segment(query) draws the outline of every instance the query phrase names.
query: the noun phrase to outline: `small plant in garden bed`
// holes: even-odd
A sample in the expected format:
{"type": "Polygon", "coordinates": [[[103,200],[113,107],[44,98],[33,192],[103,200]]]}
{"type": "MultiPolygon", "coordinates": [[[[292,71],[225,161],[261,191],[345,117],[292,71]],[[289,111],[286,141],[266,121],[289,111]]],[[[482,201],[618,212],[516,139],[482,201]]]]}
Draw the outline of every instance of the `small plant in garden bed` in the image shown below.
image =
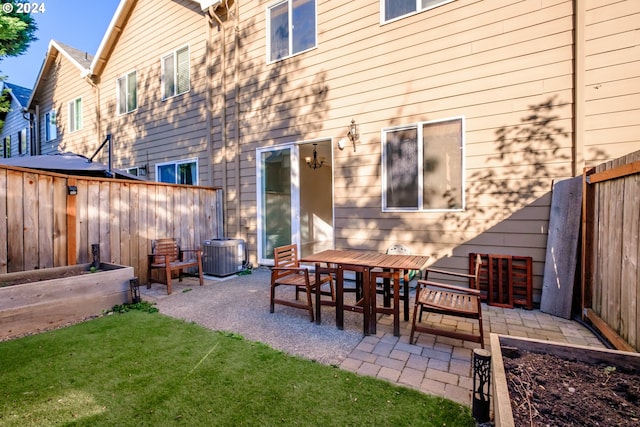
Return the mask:
{"type": "Polygon", "coordinates": [[[107,314],[112,313],[125,313],[133,310],[146,312],[151,313],[159,312],[159,308],[155,307],[155,303],[151,303],[147,301],[143,301],[136,303],[127,303],[113,306],[111,310],[106,312],[107,314]]]}

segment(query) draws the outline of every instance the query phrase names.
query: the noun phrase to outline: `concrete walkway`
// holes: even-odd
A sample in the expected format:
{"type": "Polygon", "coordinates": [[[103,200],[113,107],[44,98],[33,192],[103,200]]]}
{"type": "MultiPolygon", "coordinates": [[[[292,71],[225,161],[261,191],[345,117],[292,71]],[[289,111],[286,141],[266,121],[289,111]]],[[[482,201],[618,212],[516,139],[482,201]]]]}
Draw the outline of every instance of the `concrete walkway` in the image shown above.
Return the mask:
{"type": "MultiPolygon", "coordinates": [[[[233,276],[225,280],[209,277],[202,288],[196,280],[188,278],[181,283],[175,283],[173,295],[166,296],[166,287],[156,284],[149,290],[141,288],[143,299],[157,302],[161,313],[197,323],[212,329],[238,333],[250,340],[260,341],[280,350],[323,363],[336,365],[343,369],[389,381],[430,394],[444,397],[471,406],[472,374],[472,351],[479,344],[425,334],[418,334],[416,344],[409,344],[410,322],[401,321],[401,337],[392,336],[392,316],[379,315],[376,336],[362,336],[362,314],[345,312],[345,329],[339,331],[335,326],[335,310],[331,307],[323,307],[322,326],[310,322],[307,313],[302,310],[277,305],[274,314],[269,313],[269,269],[261,268],[246,276],[233,276]]],[[[536,310],[498,308],[482,304],[485,335],[485,348],[489,350],[489,332],[495,333],[604,348],[595,335],[579,323],[552,316],[536,310]]],[[[429,321],[440,322],[454,328],[469,330],[477,325],[445,316],[430,315],[429,321]]]]}

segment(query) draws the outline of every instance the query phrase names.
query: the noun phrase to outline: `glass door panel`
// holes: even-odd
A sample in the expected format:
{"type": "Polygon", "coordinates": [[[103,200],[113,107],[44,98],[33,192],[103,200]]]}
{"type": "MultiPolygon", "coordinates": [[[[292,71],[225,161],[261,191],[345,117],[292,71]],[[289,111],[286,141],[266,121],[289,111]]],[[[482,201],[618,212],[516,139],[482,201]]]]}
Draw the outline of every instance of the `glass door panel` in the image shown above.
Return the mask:
{"type": "Polygon", "coordinates": [[[259,256],[262,260],[273,260],[273,249],[279,246],[291,244],[293,240],[292,218],[294,210],[294,200],[292,196],[292,151],[290,147],[267,151],[259,152],[260,163],[259,167],[260,185],[260,219],[261,226],[259,231],[260,235],[259,256]]]}

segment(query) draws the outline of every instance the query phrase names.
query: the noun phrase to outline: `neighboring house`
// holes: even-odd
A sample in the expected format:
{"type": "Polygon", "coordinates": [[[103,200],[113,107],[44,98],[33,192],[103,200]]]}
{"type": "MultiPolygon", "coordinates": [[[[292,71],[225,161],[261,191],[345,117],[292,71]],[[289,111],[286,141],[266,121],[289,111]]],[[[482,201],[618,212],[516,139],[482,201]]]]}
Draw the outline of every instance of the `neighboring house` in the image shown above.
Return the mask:
{"type": "Polygon", "coordinates": [[[29,155],[32,149],[31,138],[32,137],[30,115],[26,110],[31,93],[31,90],[8,82],[2,82],[2,92],[7,94],[6,95],[10,101],[10,110],[6,113],[4,113],[2,119],[4,123],[0,133],[0,157],[5,158],[29,155]]]}
{"type": "MultiPolygon", "coordinates": [[[[160,0],[122,0],[96,55],[82,78],[76,74],[77,90],[41,96],[51,104],[66,103],[79,95],[83,84],[94,88],[97,124],[92,143],[113,134],[115,166],[123,169],[143,166],[149,179],[221,187],[224,191],[226,236],[246,239],[254,261],[270,264],[274,246],[291,242],[300,243],[303,254],[327,247],[384,250],[394,243],[406,243],[414,253],[429,254],[437,265],[467,270],[469,252],[533,256],[535,300],[539,301],[545,257],[552,184],[557,180],[582,174],[582,169],[636,150],[640,147],[640,52],[635,41],[640,2],[604,0],[596,4],[575,0],[537,1],[423,0],[340,2],[326,0],[218,1],[160,0]],[[315,158],[323,165],[317,169],[306,167],[315,158]]],[[[58,136],[65,146],[76,146],[61,129],[58,136]]]]}
{"type": "Polygon", "coordinates": [[[47,154],[63,152],[72,152],[85,155],[93,153],[101,144],[98,134],[98,114],[92,82],[84,78],[93,56],[52,39],[49,46],[29,102],[29,110],[34,114],[37,125],[35,138],[38,150],[35,154],[47,154]]]}

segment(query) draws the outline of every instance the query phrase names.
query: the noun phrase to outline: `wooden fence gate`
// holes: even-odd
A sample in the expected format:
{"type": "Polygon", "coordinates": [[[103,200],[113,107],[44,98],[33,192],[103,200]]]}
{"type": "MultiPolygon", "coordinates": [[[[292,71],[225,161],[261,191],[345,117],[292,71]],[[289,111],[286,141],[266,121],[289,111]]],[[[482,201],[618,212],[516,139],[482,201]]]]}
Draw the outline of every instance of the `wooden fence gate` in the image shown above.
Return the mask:
{"type": "Polygon", "coordinates": [[[99,244],[101,261],[132,266],[141,283],[146,283],[146,266],[151,240],[167,237],[179,238],[183,246],[199,247],[204,240],[222,237],[223,230],[221,189],[217,188],[167,184],[151,182],[72,176],[0,165],[0,217],[7,219],[0,222],[0,273],[23,271],[90,262],[91,244],[99,244]]]}
{"type": "Polygon", "coordinates": [[[621,158],[587,170],[583,173],[583,214],[582,227],[583,231],[582,274],[582,310],[583,318],[588,319],[617,349],[640,352],[640,150],[621,158]]]}

